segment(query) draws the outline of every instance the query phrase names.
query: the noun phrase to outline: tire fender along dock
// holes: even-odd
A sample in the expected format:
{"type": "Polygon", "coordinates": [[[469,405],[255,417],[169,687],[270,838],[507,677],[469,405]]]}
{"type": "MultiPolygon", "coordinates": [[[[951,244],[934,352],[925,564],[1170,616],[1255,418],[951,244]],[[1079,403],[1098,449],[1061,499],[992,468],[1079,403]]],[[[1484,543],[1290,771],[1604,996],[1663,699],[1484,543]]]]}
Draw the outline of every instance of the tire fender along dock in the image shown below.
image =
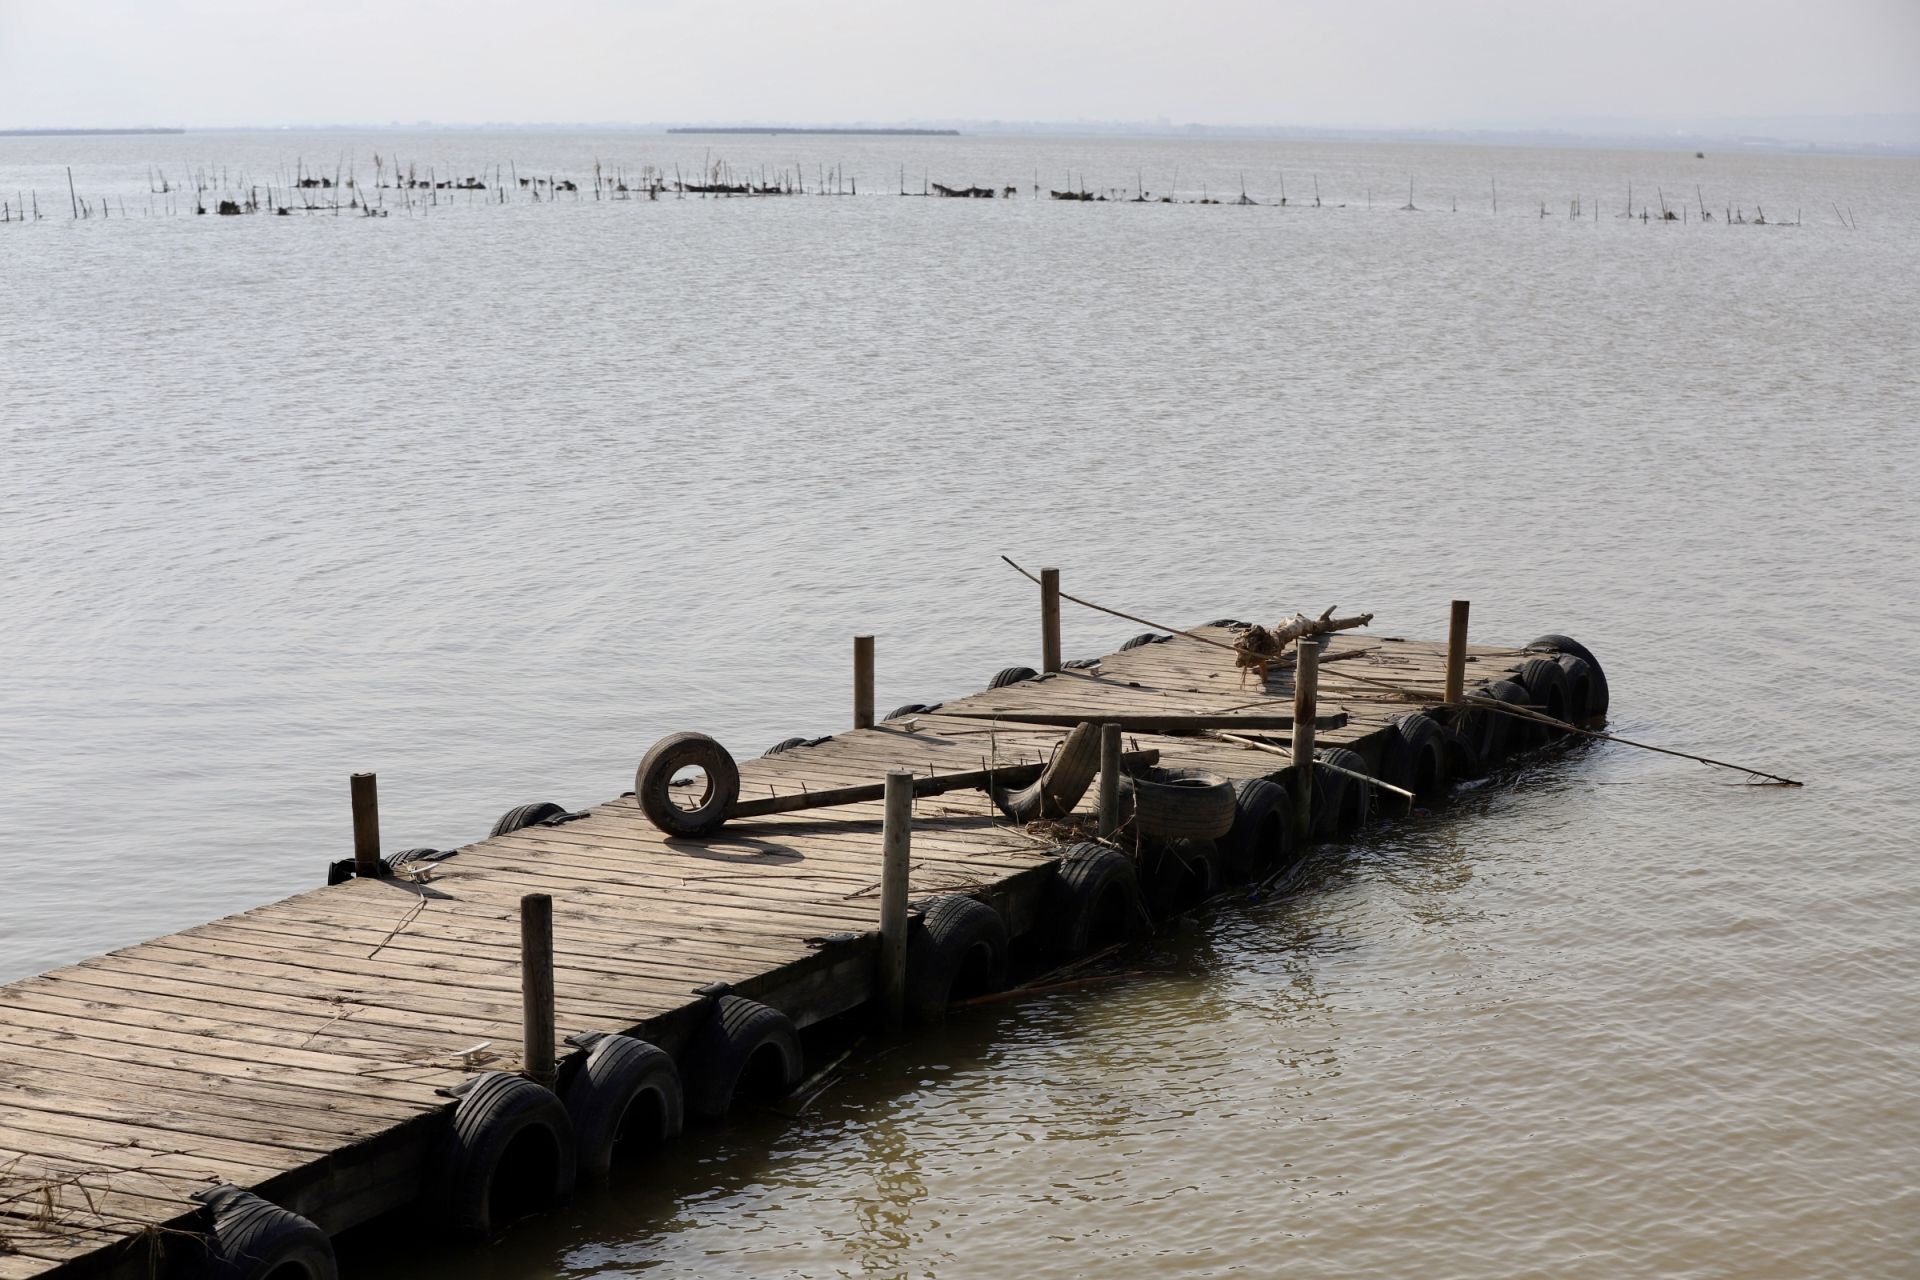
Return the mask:
{"type": "Polygon", "coordinates": [[[901,1027],[1006,984],[1009,952],[1053,966],[1130,937],[1236,883],[1271,881],[1295,866],[1312,844],[1442,797],[1449,784],[1605,717],[1609,691],[1594,655],[1562,636],[1520,647],[1468,644],[1464,601],[1446,641],[1403,640],[1330,617],[1268,631],[1225,619],[1176,634],[1148,633],[1096,661],[1062,661],[1059,575],[1042,570],[1038,668],[1008,667],[981,694],[874,715],[875,640],[855,638],[853,728],[740,759],[700,735],[674,735],[649,752],[630,793],[578,812],[539,802],[508,811],[487,837],[452,851],[397,848],[380,829],[374,777],[351,780],[352,858],[335,862],[326,887],[0,987],[0,1277],[333,1276],[332,1235],[416,1203],[421,1226],[473,1241],[603,1175],[619,1142],[667,1140],[748,1098],[783,1095],[823,1064],[806,1062],[800,1031],[863,1009],[884,1027],[901,1027]]]}

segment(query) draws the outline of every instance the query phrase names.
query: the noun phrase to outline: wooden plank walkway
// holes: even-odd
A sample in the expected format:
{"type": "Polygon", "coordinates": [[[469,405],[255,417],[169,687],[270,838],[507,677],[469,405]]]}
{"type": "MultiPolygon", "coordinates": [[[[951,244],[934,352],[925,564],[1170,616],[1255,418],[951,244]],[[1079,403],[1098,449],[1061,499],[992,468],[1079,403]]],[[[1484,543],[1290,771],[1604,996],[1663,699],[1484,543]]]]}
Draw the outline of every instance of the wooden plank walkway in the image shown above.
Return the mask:
{"type": "MultiPolygon", "coordinates": [[[[246,1187],[337,1232],[411,1200],[449,1100],[435,1092],[482,1068],[514,1069],[521,1030],[518,900],[531,891],[554,897],[558,1032],[625,1031],[677,1051],[705,1004],[693,989],[717,981],[781,1009],[802,1026],[856,1007],[872,996],[881,855],[880,803],[734,822],[704,842],[664,839],[626,794],[560,826],[530,828],[463,847],[424,881],[355,879],[0,987],[0,1278],[146,1274],[145,1230],[192,1225],[191,1193],[219,1181],[246,1187]],[[458,1052],[490,1041],[498,1058],[466,1066],[458,1052]]],[[[1065,731],[944,713],[1069,713],[1095,719],[1124,712],[1222,713],[1291,710],[1290,670],[1243,685],[1229,653],[1180,637],[1105,657],[1097,670],[1061,672],[741,765],[743,798],[876,782],[890,769],[944,772],[1041,759],[1065,731]]],[[[912,842],[912,895],[968,890],[992,897],[1018,934],[1029,928],[1055,845],[1000,818],[982,792],[959,792],[917,801],[912,842]]],[[[1446,646],[1344,631],[1327,645],[1320,680],[1321,711],[1346,711],[1347,726],[1319,732],[1321,744],[1354,746],[1372,758],[1381,729],[1410,707],[1368,680],[1440,692],[1446,646]]],[[[1136,736],[1169,766],[1208,768],[1237,778],[1271,773],[1285,761],[1210,739],[1136,736]]],[[[1470,648],[1469,688],[1509,675],[1524,659],[1515,649],[1470,648]]]]}

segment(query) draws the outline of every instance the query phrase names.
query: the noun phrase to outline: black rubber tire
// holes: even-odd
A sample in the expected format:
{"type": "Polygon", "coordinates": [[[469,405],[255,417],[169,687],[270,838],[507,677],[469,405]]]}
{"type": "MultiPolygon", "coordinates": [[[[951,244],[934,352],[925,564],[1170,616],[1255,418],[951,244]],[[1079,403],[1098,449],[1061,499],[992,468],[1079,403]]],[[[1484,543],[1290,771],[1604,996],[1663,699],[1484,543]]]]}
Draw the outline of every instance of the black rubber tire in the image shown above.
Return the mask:
{"type": "Polygon", "coordinates": [[[1245,629],[1252,625],[1243,621],[1229,618],[1222,618],[1206,623],[1205,626],[1213,628],[1245,629]]]}
{"type": "Polygon", "coordinates": [[[1098,668],[1101,664],[1101,660],[1096,658],[1078,658],[1064,661],[1062,665],[1063,669],[1071,669],[1080,670],[1098,668]]]}
{"type": "Polygon", "coordinates": [[[1063,742],[1041,777],[1026,787],[1014,792],[997,789],[990,793],[996,805],[1012,820],[1023,824],[1043,818],[1060,819],[1071,814],[1098,773],[1100,750],[1100,734],[1094,731],[1082,732],[1076,728],[1063,742]]]}
{"type": "Polygon", "coordinates": [[[707,1121],[722,1120],[744,1093],[770,1100],[790,1092],[802,1079],[803,1055],[795,1027],[785,1014],[744,997],[720,996],[708,1016],[691,1037],[683,1058],[681,1075],[687,1115],[707,1121]]]}
{"type": "Polygon", "coordinates": [[[1159,643],[1171,637],[1155,633],[1149,632],[1139,634],[1131,638],[1120,646],[1120,651],[1125,652],[1148,644],[1159,643]]]}
{"type": "MultiPolygon", "coordinates": [[[[1509,752],[1513,738],[1512,728],[1520,722],[1513,717],[1490,711],[1473,708],[1471,696],[1467,706],[1456,713],[1450,727],[1469,743],[1484,768],[1491,768],[1509,752]]],[[[1508,700],[1493,692],[1496,686],[1507,685],[1517,700],[1525,702],[1525,690],[1509,681],[1497,681],[1472,693],[1508,700]]]]}
{"type": "Polygon", "coordinates": [[[1190,838],[1216,840],[1230,833],[1235,819],[1235,794],[1228,778],[1208,771],[1154,768],[1122,781],[1122,790],[1130,793],[1133,820],[1140,835],[1162,839],[1190,838]]]}
{"type": "MultiPolygon", "coordinates": [[[[1567,721],[1569,714],[1569,692],[1566,671],[1554,657],[1536,657],[1522,664],[1514,680],[1527,690],[1531,702],[1546,715],[1556,720],[1567,721]]],[[[1564,731],[1543,724],[1542,728],[1549,741],[1564,737],[1564,731]]]]}
{"type": "Polygon", "coordinates": [[[896,708],[883,718],[889,721],[928,713],[931,709],[927,704],[909,703],[896,708]]]}
{"type": "Polygon", "coordinates": [[[652,1044],[628,1036],[606,1035],[593,1042],[585,1059],[565,1083],[564,1102],[574,1131],[578,1177],[584,1180],[603,1181],[609,1174],[617,1146],[624,1144],[656,1146],[678,1136],[683,1126],[684,1098],[677,1068],[670,1055],[652,1044]]]}
{"type": "Polygon", "coordinates": [[[635,794],[641,808],[656,827],[673,836],[696,837],[708,834],[724,824],[738,798],[740,781],[737,765],[721,744],[703,733],[683,732],[665,737],[648,750],[636,771],[635,794]],[[708,784],[705,796],[696,808],[682,809],[673,799],[670,783],[676,774],[689,767],[699,767],[706,773],[708,784]]]}
{"type": "Polygon", "coordinates": [[[789,737],[776,744],[763,753],[763,757],[777,755],[792,749],[809,745],[811,740],[801,737],[789,737]]]}
{"type": "Polygon", "coordinates": [[[1292,863],[1295,853],[1292,826],[1292,801],[1287,786],[1273,778],[1262,777],[1235,782],[1235,818],[1230,830],[1216,841],[1225,876],[1235,879],[1259,878],[1292,863]]]}
{"type": "Polygon", "coordinates": [[[1603,667],[1589,649],[1570,637],[1557,634],[1548,634],[1536,638],[1528,647],[1549,649],[1561,655],[1576,657],[1584,661],[1590,669],[1591,688],[1588,700],[1589,724],[1603,723],[1610,706],[1610,691],[1603,667]]]}
{"type": "Polygon", "coordinates": [[[1450,784],[1483,777],[1488,767],[1472,739],[1464,734],[1451,723],[1441,722],[1446,775],[1450,784]]]}
{"type": "Polygon", "coordinates": [[[1172,916],[1208,899],[1225,888],[1227,879],[1224,861],[1216,842],[1208,840],[1175,840],[1164,842],[1154,842],[1141,852],[1136,870],[1141,896],[1148,910],[1157,918],[1172,916]]]}
{"type": "Polygon", "coordinates": [[[1043,929],[1050,952],[1060,959],[1074,959],[1096,948],[1137,936],[1145,922],[1134,863],[1115,849],[1085,841],[1066,848],[1048,888],[1043,929]]]}
{"type": "Polygon", "coordinates": [[[501,815],[494,823],[488,833],[489,837],[501,836],[567,813],[561,806],[552,802],[536,802],[518,806],[501,815]]]}
{"type": "Polygon", "coordinates": [[[236,1186],[224,1185],[194,1195],[210,1209],[211,1226],[205,1241],[205,1264],[194,1274],[216,1280],[337,1280],[338,1269],[329,1237],[311,1221],[236,1186]]]}
{"type": "Polygon", "coordinates": [[[1556,658],[1566,676],[1568,691],[1568,722],[1583,728],[1597,719],[1593,711],[1596,685],[1592,666],[1584,659],[1574,654],[1561,654],[1556,658]]]}
{"type": "MultiPolygon", "coordinates": [[[[1316,805],[1325,804],[1330,831],[1339,836],[1350,835],[1369,826],[1373,821],[1378,792],[1373,786],[1331,771],[1315,769],[1316,780],[1325,779],[1329,785],[1324,793],[1316,792],[1316,805]]],[[[1375,776],[1364,757],[1348,748],[1336,747],[1319,752],[1318,760],[1369,776],[1375,776]]]]}
{"type": "MultiPolygon", "coordinates": [[[[1502,753],[1509,755],[1532,749],[1546,742],[1546,727],[1523,717],[1487,713],[1492,720],[1504,722],[1502,733],[1502,753]]],[[[1531,707],[1532,699],[1525,687],[1510,679],[1501,679],[1488,684],[1483,692],[1499,701],[1521,707],[1531,707]]]]}
{"type": "Polygon", "coordinates": [[[955,893],[935,898],[916,922],[909,935],[905,983],[905,1005],[908,1018],[923,1023],[939,1021],[955,999],[998,991],[1005,985],[1008,965],[1009,931],[999,913],[983,901],[955,893]]]}
{"type": "Polygon", "coordinates": [[[1032,668],[1021,666],[1004,668],[994,676],[986,687],[990,690],[1000,689],[1018,683],[1034,679],[1038,673],[1032,668]]]}
{"type": "Polygon", "coordinates": [[[480,1075],[461,1096],[433,1159],[428,1185],[444,1228],[460,1239],[483,1242],[516,1218],[564,1203],[573,1190],[576,1173],[574,1142],[568,1111],[556,1095],[520,1075],[496,1071],[480,1075]]]}
{"type": "Polygon", "coordinates": [[[1444,728],[1436,721],[1422,711],[1398,717],[1383,749],[1380,773],[1382,780],[1414,792],[1421,801],[1432,801],[1443,797],[1448,779],[1444,728]]]}
{"type": "Polygon", "coordinates": [[[395,868],[416,862],[437,860],[441,850],[427,847],[413,847],[387,856],[385,860],[390,868],[395,868]]]}

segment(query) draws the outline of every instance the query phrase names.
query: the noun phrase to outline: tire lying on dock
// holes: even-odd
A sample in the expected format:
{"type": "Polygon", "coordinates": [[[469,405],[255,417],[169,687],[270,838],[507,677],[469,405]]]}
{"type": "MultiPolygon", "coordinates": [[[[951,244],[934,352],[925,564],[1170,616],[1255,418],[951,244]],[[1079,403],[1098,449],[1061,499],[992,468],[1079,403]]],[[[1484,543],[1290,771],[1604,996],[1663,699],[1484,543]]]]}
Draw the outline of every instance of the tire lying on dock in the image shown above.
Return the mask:
{"type": "Polygon", "coordinates": [[[662,1144],[682,1132],[684,1099],[678,1070],[670,1055],[643,1040],[619,1035],[598,1035],[569,1041],[589,1052],[564,1082],[562,1094],[574,1134],[578,1177],[598,1181],[606,1179],[616,1155],[662,1144]]]}
{"type": "Polygon", "coordinates": [[[988,691],[1035,679],[1038,673],[1032,667],[1016,666],[1003,669],[992,678],[987,686],[988,691]]]}
{"type": "Polygon", "coordinates": [[[1224,876],[1233,879],[1259,878],[1290,865],[1296,858],[1291,821],[1291,796],[1286,786],[1275,778],[1261,777],[1234,782],[1235,810],[1232,826],[1215,842],[1224,876]]]}
{"type": "Polygon", "coordinates": [[[884,719],[889,721],[930,712],[931,708],[928,704],[910,703],[896,708],[887,714],[884,719]]]}
{"type": "Polygon", "coordinates": [[[702,1120],[720,1120],[742,1098],[770,1100],[787,1095],[802,1078],[803,1055],[796,1030],[789,1017],[773,1008],[742,997],[722,995],[691,1038],[683,1057],[681,1074],[687,1114],[702,1120]]]}
{"type": "Polygon", "coordinates": [[[551,818],[561,816],[569,811],[554,802],[536,802],[518,806],[501,815],[494,823],[488,833],[489,837],[496,837],[544,822],[551,818]]]}
{"type": "Polygon", "coordinates": [[[1149,632],[1136,635],[1125,642],[1120,647],[1120,652],[1128,651],[1149,644],[1158,643],[1171,638],[1163,634],[1149,632]]]}
{"type": "Polygon", "coordinates": [[[1578,658],[1585,662],[1590,670],[1591,686],[1588,701],[1588,713],[1592,722],[1604,721],[1610,704],[1610,692],[1603,668],[1591,651],[1574,639],[1560,634],[1547,634],[1534,639],[1527,648],[1550,650],[1560,655],[1578,658]]]}
{"type": "Polygon", "coordinates": [[[1110,847],[1083,841],[1068,847],[1057,865],[1055,875],[1048,888],[1043,929],[1051,953],[1059,959],[1071,959],[1137,935],[1145,923],[1135,868],[1130,859],[1110,847]]]}
{"type": "Polygon", "coordinates": [[[684,731],[663,738],[647,751],[636,771],[635,796],[644,813],[661,830],[676,836],[701,836],[723,825],[739,796],[740,777],[736,763],[724,747],[708,735],[684,731]],[[694,768],[705,774],[706,788],[694,804],[684,807],[673,797],[675,776],[694,768]]]}
{"type": "Polygon", "coordinates": [[[1043,818],[1062,818],[1070,814],[1098,773],[1101,742],[1097,733],[1076,731],[1063,741],[1047,769],[1032,784],[1015,791],[996,788],[989,792],[995,804],[1012,820],[1024,824],[1043,818]]]}
{"type": "Polygon", "coordinates": [[[433,1157],[427,1188],[444,1228],[459,1239],[483,1241],[514,1220],[564,1203],[573,1190],[576,1173],[575,1143],[568,1110],[554,1093],[519,1075],[492,1070],[463,1086],[450,1122],[433,1157]]]}
{"type": "Polygon", "coordinates": [[[914,924],[908,939],[905,982],[905,1005],[908,1018],[922,1023],[939,1021],[954,1000],[1000,990],[1006,983],[1010,931],[997,911],[983,901],[963,895],[953,894],[936,897],[914,924]]]}
{"type": "Polygon", "coordinates": [[[810,740],[802,737],[789,737],[777,743],[763,753],[763,757],[780,754],[798,747],[803,747],[809,745],[810,740]]]}
{"type": "Polygon", "coordinates": [[[1236,815],[1236,797],[1231,783],[1225,776],[1202,770],[1149,768],[1134,777],[1122,778],[1123,807],[1130,805],[1137,831],[1144,836],[1165,839],[1185,838],[1214,840],[1230,834],[1236,815]]]}
{"type": "Polygon", "coordinates": [[[224,1184],[194,1194],[193,1198],[207,1206],[212,1220],[204,1241],[206,1254],[192,1274],[205,1280],[337,1280],[337,1265],[329,1237],[311,1221],[234,1185],[224,1184]]]}

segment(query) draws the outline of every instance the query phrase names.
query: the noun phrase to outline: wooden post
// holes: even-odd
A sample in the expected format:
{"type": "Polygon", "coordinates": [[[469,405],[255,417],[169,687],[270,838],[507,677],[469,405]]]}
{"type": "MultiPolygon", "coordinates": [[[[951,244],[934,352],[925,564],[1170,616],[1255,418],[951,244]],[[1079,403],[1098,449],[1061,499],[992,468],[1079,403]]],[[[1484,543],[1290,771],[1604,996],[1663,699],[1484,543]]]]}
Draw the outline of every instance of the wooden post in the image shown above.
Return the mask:
{"type": "Polygon", "coordinates": [[[528,894],[521,898],[521,954],[523,1006],[523,1074],[537,1084],[552,1090],[556,1080],[555,1053],[555,1003],[552,898],[546,894],[528,894]]]}
{"type": "Polygon", "coordinates": [[[874,636],[857,634],[854,638],[854,729],[872,728],[874,722],[874,636]]]}
{"type": "Polygon", "coordinates": [[[1321,645],[1318,637],[1302,637],[1296,644],[1294,720],[1292,732],[1294,805],[1294,832],[1297,843],[1307,840],[1311,831],[1313,763],[1317,693],[1317,670],[1321,645]]]}
{"type": "Polygon", "coordinates": [[[1102,837],[1111,837],[1119,826],[1119,790],[1122,729],[1118,723],[1106,723],[1101,726],[1098,805],[1098,834],[1102,837]]]}
{"type": "Polygon", "coordinates": [[[371,773],[357,773],[350,776],[350,784],[354,841],[355,874],[364,877],[378,877],[380,870],[380,845],[377,803],[376,776],[371,773]]]}
{"type": "Polygon", "coordinates": [[[1043,671],[1048,673],[1061,671],[1062,662],[1061,655],[1059,574],[1058,568],[1041,568],[1041,586],[1043,635],[1043,671]]]}
{"type": "Polygon", "coordinates": [[[909,921],[907,911],[910,859],[910,844],[914,775],[907,771],[897,770],[888,772],[885,783],[882,870],[880,904],[880,958],[879,989],[881,1014],[887,1031],[898,1031],[903,1023],[909,921]]]}
{"type": "Polygon", "coordinates": [[[1464,675],[1470,602],[1465,600],[1454,600],[1451,604],[1451,613],[1445,676],[1445,702],[1458,704],[1464,697],[1464,675]]]}

